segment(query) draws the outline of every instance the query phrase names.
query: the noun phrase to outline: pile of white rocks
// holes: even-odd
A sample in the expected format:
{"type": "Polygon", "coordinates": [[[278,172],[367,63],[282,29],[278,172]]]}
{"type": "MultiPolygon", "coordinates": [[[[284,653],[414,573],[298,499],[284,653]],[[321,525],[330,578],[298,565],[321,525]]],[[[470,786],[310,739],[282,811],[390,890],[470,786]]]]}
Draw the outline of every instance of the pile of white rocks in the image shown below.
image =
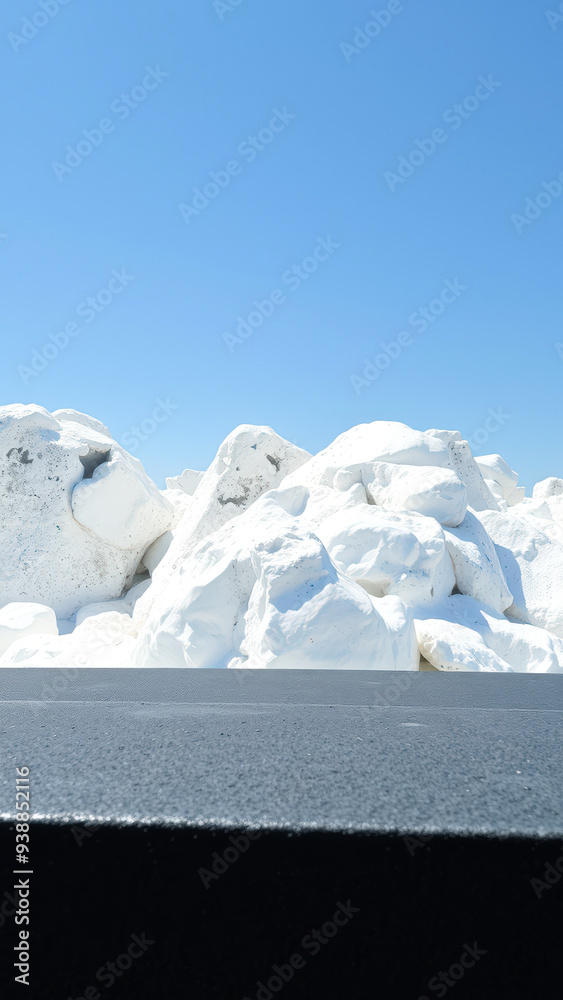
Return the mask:
{"type": "Polygon", "coordinates": [[[159,490],[136,459],[129,455],[97,420],[72,410],[47,411],[37,405],[0,407],[0,666],[249,667],[416,670],[423,664],[446,670],[563,671],[563,479],[550,478],[536,485],[531,499],[517,486],[518,476],[498,454],[475,458],[458,431],[414,431],[402,423],[378,421],[353,427],[314,457],[264,427],[241,425],[226,438],[207,472],[187,470],[159,490]]]}

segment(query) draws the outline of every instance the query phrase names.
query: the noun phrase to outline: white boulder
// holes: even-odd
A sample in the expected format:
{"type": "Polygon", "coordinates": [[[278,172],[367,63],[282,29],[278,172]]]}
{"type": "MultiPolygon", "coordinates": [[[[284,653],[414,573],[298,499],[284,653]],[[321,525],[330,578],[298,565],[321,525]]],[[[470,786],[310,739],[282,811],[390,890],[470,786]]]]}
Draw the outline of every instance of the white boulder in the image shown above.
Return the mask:
{"type": "Polygon", "coordinates": [[[485,482],[478,465],[472,455],[468,442],[464,440],[458,431],[430,429],[426,433],[440,440],[448,449],[450,459],[449,466],[456,473],[467,489],[467,501],[470,507],[477,511],[488,509],[496,510],[500,509],[498,502],[485,482]]]}
{"type": "Polygon", "coordinates": [[[142,553],[152,541],[175,523],[177,514],[143,470],[142,464],[121,448],[103,425],[88,416],[67,410],[50,414],[39,405],[0,407],[0,479],[2,571],[0,577],[0,605],[15,601],[39,602],[51,606],[59,617],[66,618],[85,603],[118,597],[133,578],[142,553]]]}
{"type": "Polygon", "coordinates": [[[535,484],[533,488],[533,498],[538,499],[547,499],[553,497],[563,496],[563,479],[555,477],[549,477],[535,484]]]}
{"type": "Polygon", "coordinates": [[[203,475],[195,492],[186,531],[189,535],[192,543],[200,540],[245,510],[264,492],[275,487],[291,472],[306,463],[310,457],[308,453],[280,437],[269,427],[241,425],[232,432],[221,445],[211,466],[203,475]]]}
{"type": "Polygon", "coordinates": [[[462,520],[467,502],[475,509],[499,509],[499,504],[485,483],[468,445],[459,432],[433,429],[425,432],[416,431],[398,422],[377,421],[367,424],[357,425],[341,435],[329,446],[284,480],[282,486],[317,485],[346,490],[355,483],[374,483],[374,489],[387,489],[388,503],[401,507],[401,499],[414,504],[410,509],[433,516],[432,509],[447,523],[453,524],[456,519],[462,520]],[[412,467],[411,471],[392,471],[391,466],[412,467]],[[422,477],[417,486],[416,471],[422,477]],[[435,469],[444,470],[442,479],[435,469]]]}
{"type": "Polygon", "coordinates": [[[513,597],[509,589],[494,545],[483,525],[475,515],[468,511],[463,521],[458,527],[444,530],[447,548],[453,564],[457,587],[461,594],[469,596],[502,614],[513,603],[513,597]]]}
{"type": "Polygon", "coordinates": [[[439,608],[434,608],[424,617],[417,612],[415,623],[420,652],[435,668],[451,670],[492,670],[526,672],[563,672],[563,641],[540,628],[509,621],[486,606],[466,596],[454,595],[439,608]]]}
{"type": "Polygon", "coordinates": [[[172,544],[166,543],[166,553],[160,545],[154,547],[147,555],[154,585],[139,603],[136,613],[138,618],[147,613],[158,592],[176,574],[179,552],[183,558],[189,549],[232,519],[238,517],[264,493],[279,484],[286,475],[308,461],[309,454],[280,437],[269,427],[241,425],[232,432],[221,445],[213,462],[202,478],[191,501],[191,506],[174,531],[172,544]]]}
{"type": "Polygon", "coordinates": [[[552,478],[536,485],[531,499],[517,485],[518,476],[498,454],[475,458],[457,430],[416,431],[397,422],[376,421],[349,429],[314,458],[265,427],[242,425],[226,438],[206,473],[187,469],[160,491],[99,420],[73,411],[19,405],[0,409],[0,551],[0,666],[53,666],[65,668],[67,681],[76,667],[155,666],[254,668],[418,669],[420,653],[429,670],[563,671],[563,480],[552,478]]]}
{"type": "Polygon", "coordinates": [[[467,508],[467,489],[456,474],[452,470],[431,466],[423,467],[377,462],[362,470],[362,478],[369,500],[389,510],[399,510],[417,513],[433,518],[443,525],[455,527],[463,521],[467,508]]]}
{"type": "Polygon", "coordinates": [[[139,539],[143,539],[141,547],[145,545],[146,540],[156,538],[166,530],[174,520],[171,507],[154,484],[146,476],[142,469],[133,465],[136,461],[126,453],[114,451],[108,460],[96,467],[91,477],[84,479],[74,487],[71,499],[72,510],[75,520],[102,541],[119,549],[134,550],[139,548],[139,539]]]}
{"type": "Polygon", "coordinates": [[[177,511],[179,520],[191,509],[193,501],[192,497],[187,493],[180,489],[166,489],[159,492],[177,511]]]}
{"type": "Polygon", "coordinates": [[[181,475],[174,477],[170,477],[166,478],[166,485],[169,490],[180,490],[192,497],[204,476],[204,471],[198,471],[190,469],[185,469],[181,475]]]}
{"type": "Polygon", "coordinates": [[[70,670],[83,667],[102,668],[132,666],[131,656],[136,640],[137,632],[129,615],[115,611],[104,611],[100,613],[86,616],[71,634],[57,636],[45,635],[23,637],[15,641],[0,658],[0,667],[55,667],[70,670]]]}
{"type": "Polygon", "coordinates": [[[521,502],[526,494],[524,488],[518,487],[518,474],[497,454],[483,456],[476,456],[475,461],[488,487],[494,495],[509,507],[521,502]]]}
{"type": "Polygon", "coordinates": [[[52,608],[41,604],[29,602],[10,602],[0,609],[0,656],[18,639],[33,635],[58,635],[58,627],[55,613],[52,608]]]}
{"type": "Polygon", "coordinates": [[[318,485],[346,489],[355,481],[361,482],[361,468],[376,462],[383,462],[419,466],[429,465],[450,468],[449,451],[443,443],[432,435],[413,430],[403,423],[384,421],[376,421],[371,423],[354,426],[336,438],[334,442],[303,465],[283,482],[284,487],[302,484],[308,486],[318,485]],[[344,473],[355,472],[355,476],[345,475],[339,486],[334,479],[342,469],[344,473]]]}
{"type": "Polygon", "coordinates": [[[134,661],[140,666],[243,666],[309,667],[413,669],[418,665],[412,619],[405,607],[399,616],[396,600],[375,603],[363,589],[338,573],[320,540],[277,502],[273,493],[257,501],[252,507],[183,556],[176,552],[177,572],[159,595],[140,633],[134,661]]]}
{"type": "Polygon", "coordinates": [[[443,530],[434,519],[420,515],[403,513],[399,514],[366,504],[334,513],[320,525],[317,532],[337,570],[344,576],[355,581],[375,597],[394,595],[412,606],[436,603],[450,595],[455,585],[455,577],[443,530]]]}
{"type": "Polygon", "coordinates": [[[494,543],[507,584],[513,596],[513,603],[507,610],[508,614],[517,620],[548,630],[563,638],[563,545],[540,528],[537,519],[515,513],[525,506],[521,504],[507,512],[483,511],[479,513],[479,518],[494,543]]]}

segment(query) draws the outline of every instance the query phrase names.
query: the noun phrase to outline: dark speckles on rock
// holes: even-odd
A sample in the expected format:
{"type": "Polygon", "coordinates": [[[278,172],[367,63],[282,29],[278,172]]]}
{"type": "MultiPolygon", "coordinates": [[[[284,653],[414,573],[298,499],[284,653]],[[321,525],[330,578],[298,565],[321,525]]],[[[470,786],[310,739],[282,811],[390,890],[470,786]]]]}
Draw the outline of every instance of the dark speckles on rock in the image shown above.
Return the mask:
{"type": "Polygon", "coordinates": [[[238,497],[230,497],[228,498],[218,497],[218,501],[223,507],[230,502],[236,506],[241,506],[245,502],[249,492],[250,492],[250,488],[247,486],[243,486],[243,495],[238,497]]]}
{"type": "MultiPolygon", "coordinates": [[[[113,450],[120,453],[119,445],[95,426],[90,427],[87,419],[82,431],[79,423],[66,419],[59,421],[40,408],[16,407],[0,408],[0,498],[2,509],[0,524],[1,545],[0,604],[35,601],[52,607],[60,618],[67,618],[85,604],[117,599],[144,551],[172,521],[172,511],[167,502],[161,503],[157,489],[134,467],[129,468],[122,513],[115,512],[108,499],[103,530],[98,534],[74,514],[78,485],[87,502],[78,505],[80,517],[88,521],[88,504],[97,505],[95,484],[83,482],[113,450]],[[146,495],[143,517],[137,519],[136,503],[146,495]],[[86,464],[78,462],[80,451],[87,459],[86,464]]],[[[238,487],[224,492],[241,492],[238,487]]]]}
{"type": "Polygon", "coordinates": [[[22,464],[32,464],[33,460],[29,458],[29,450],[21,447],[16,448],[14,447],[9,450],[6,455],[9,460],[15,452],[16,454],[16,461],[18,461],[22,464]]]}

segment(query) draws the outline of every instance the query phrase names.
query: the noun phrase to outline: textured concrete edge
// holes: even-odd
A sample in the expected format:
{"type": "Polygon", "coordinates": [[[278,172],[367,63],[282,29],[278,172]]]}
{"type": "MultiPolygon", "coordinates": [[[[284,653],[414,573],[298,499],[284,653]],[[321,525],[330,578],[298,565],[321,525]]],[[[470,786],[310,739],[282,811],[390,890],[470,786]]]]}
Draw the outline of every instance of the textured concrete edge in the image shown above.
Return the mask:
{"type": "MultiPolygon", "coordinates": [[[[562,838],[561,831],[537,829],[533,831],[514,829],[418,826],[414,825],[402,827],[364,824],[352,825],[309,823],[251,823],[221,818],[193,819],[188,821],[172,817],[153,818],[107,817],[80,814],[72,815],[66,813],[59,815],[38,815],[30,818],[30,826],[37,828],[42,826],[68,828],[78,825],[104,830],[180,830],[200,832],[226,833],[244,831],[297,835],[318,834],[356,836],[367,838],[404,837],[419,837],[490,842],[498,841],[561,842],[562,838]]],[[[0,828],[13,827],[15,819],[0,813],[0,828]]]]}

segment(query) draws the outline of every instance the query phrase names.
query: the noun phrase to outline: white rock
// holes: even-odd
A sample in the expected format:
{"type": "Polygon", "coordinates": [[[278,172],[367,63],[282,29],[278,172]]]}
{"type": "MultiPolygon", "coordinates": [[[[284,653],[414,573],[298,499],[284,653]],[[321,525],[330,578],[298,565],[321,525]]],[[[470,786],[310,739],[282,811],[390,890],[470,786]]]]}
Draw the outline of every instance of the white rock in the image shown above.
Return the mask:
{"type": "Polygon", "coordinates": [[[491,479],[500,485],[507,492],[511,492],[518,483],[518,473],[511,469],[501,456],[496,453],[482,456],[475,456],[475,461],[484,477],[491,479]]]}
{"type": "Polygon", "coordinates": [[[461,594],[470,596],[502,614],[514,601],[508,586],[494,545],[483,525],[475,515],[468,511],[462,523],[456,528],[444,530],[448,552],[452,560],[457,586],[461,594]]]}
{"type": "Polygon", "coordinates": [[[286,474],[304,464],[309,458],[308,454],[280,437],[269,427],[242,425],[232,432],[221,445],[213,462],[202,478],[192,499],[190,511],[182,519],[174,532],[173,542],[163,556],[160,546],[156,558],[146,553],[152,565],[153,585],[140,601],[136,611],[138,622],[147,614],[157,594],[175,574],[179,557],[183,559],[189,549],[230,520],[239,516],[263,493],[279,484],[286,474]]]}
{"type": "Polygon", "coordinates": [[[362,505],[351,509],[343,510],[327,518],[316,531],[325,546],[335,566],[341,574],[357,582],[372,595],[380,598],[387,595],[394,595],[412,606],[436,603],[450,595],[455,585],[455,578],[451,559],[446,548],[446,541],[443,530],[433,519],[415,514],[396,514],[374,506],[362,505]]]}
{"type": "MultiPolygon", "coordinates": [[[[338,437],[334,442],[282,482],[284,487],[301,484],[309,486],[320,485],[347,490],[354,483],[365,482],[375,462],[404,466],[425,467],[429,486],[436,489],[438,480],[428,470],[433,467],[450,471],[443,481],[443,487],[452,489],[452,485],[460,481],[466,489],[467,502],[475,509],[499,509],[499,504],[486,485],[467,443],[458,431],[430,430],[422,433],[396,422],[376,421],[369,424],[358,425],[338,437]],[[452,472],[456,476],[455,480],[451,478],[452,472]]],[[[456,485],[458,501],[465,495],[456,485]]],[[[447,514],[448,520],[457,515],[447,514]]]]}
{"type": "Polygon", "coordinates": [[[137,634],[130,617],[113,611],[86,617],[71,635],[53,636],[28,636],[13,643],[0,659],[0,667],[53,667],[64,668],[69,671],[85,667],[99,668],[132,666],[131,657],[137,634]]]}
{"type": "Polygon", "coordinates": [[[432,666],[440,670],[463,671],[506,671],[512,668],[486,645],[479,633],[469,627],[450,620],[445,616],[441,618],[420,620],[414,619],[420,654],[432,666]]]}
{"type": "Polygon", "coordinates": [[[420,653],[437,669],[459,670],[508,670],[520,672],[563,672],[563,641],[540,628],[510,621],[483,604],[463,595],[454,595],[443,603],[441,607],[428,612],[428,617],[417,616],[415,621],[420,653]]]}
{"type": "Polygon", "coordinates": [[[551,538],[537,526],[537,520],[519,513],[525,504],[520,504],[509,512],[482,511],[478,516],[495,545],[507,584],[513,596],[513,603],[507,610],[508,614],[520,621],[546,629],[563,638],[563,545],[551,538]]]}
{"type": "Polygon", "coordinates": [[[94,615],[88,615],[84,617],[73,633],[73,637],[76,639],[80,636],[97,632],[106,633],[114,632],[122,636],[128,636],[137,637],[137,631],[132,621],[131,616],[120,610],[105,609],[94,615]]]}
{"type": "Polygon", "coordinates": [[[170,477],[166,478],[166,485],[169,490],[180,490],[190,496],[193,496],[204,475],[204,471],[197,471],[190,469],[185,469],[181,475],[174,477],[170,477]]]}
{"type": "Polygon", "coordinates": [[[337,571],[317,536],[302,527],[270,494],[255,503],[252,508],[213,534],[178,562],[175,576],[160,594],[140,635],[134,661],[140,666],[259,666],[415,669],[419,660],[414,646],[412,619],[405,607],[401,624],[396,601],[380,607],[360,588],[337,571]],[[385,611],[391,618],[387,626],[385,611]]]}
{"type": "Polygon", "coordinates": [[[555,494],[548,498],[525,498],[519,506],[512,511],[517,517],[523,519],[524,523],[535,527],[544,533],[553,541],[563,544],[563,497],[555,494]]]}
{"type": "Polygon", "coordinates": [[[178,510],[180,520],[187,512],[191,510],[193,501],[192,497],[180,489],[166,489],[160,491],[162,496],[174,507],[178,510]]]}
{"type": "Polygon", "coordinates": [[[505,499],[504,491],[496,482],[485,477],[484,482],[497,502],[498,509],[504,511],[508,509],[508,504],[505,499]]]}
{"type": "Polygon", "coordinates": [[[207,473],[187,469],[161,492],[98,420],[73,411],[19,405],[0,409],[0,553],[0,666],[58,666],[69,683],[76,667],[151,666],[418,669],[416,631],[427,669],[559,671],[563,668],[563,480],[550,479],[536,485],[533,498],[525,498],[513,470],[498,454],[474,458],[457,430],[414,431],[402,423],[379,421],[354,427],[313,458],[266,427],[240,426],[224,441],[207,473]]]}
{"type": "MultiPolygon", "coordinates": [[[[60,651],[65,649],[71,637],[67,635],[53,636],[43,634],[27,636],[15,640],[0,657],[0,668],[7,667],[43,667],[60,666],[60,651]]],[[[90,662],[85,662],[83,666],[91,666],[90,662]]]]}
{"type": "Polygon", "coordinates": [[[65,423],[82,426],[93,432],[102,439],[108,438],[112,438],[110,431],[102,422],[91,416],[72,409],[58,409],[51,415],[60,423],[65,423]]]}
{"type": "Polygon", "coordinates": [[[239,666],[290,668],[332,667],[338,669],[417,669],[418,661],[412,629],[412,617],[401,603],[402,620],[397,622],[397,605],[394,601],[389,611],[395,616],[395,636],[387,625],[385,600],[374,603],[362,591],[337,572],[316,536],[292,530],[282,538],[268,539],[254,547],[252,560],[257,579],[251,593],[245,618],[245,635],[241,644],[239,666]]]}
{"type": "Polygon", "coordinates": [[[52,608],[41,604],[26,602],[11,602],[0,609],[0,656],[18,639],[33,635],[43,634],[50,635],[58,635],[58,630],[56,616],[52,608]]]}
{"type": "Polygon", "coordinates": [[[173,531],[168,531],[155,540],[143,555],[141,565],[145,567],[152,576],[160,563],[167,553],[175,537],[173,531]]]}
{"type": "Polygon", "coordinates": [[[363,469],[362,479],[369,499],[375,504],[383,506],[387,509],[408,511],[434,518],[441,524],[455,527],[463,521],[467,508],[467,488],[452,470],[431,466],[423,467],[377,462],[363,469]]]}
{"type": "Polygon", "coordinates": [[[544,501],[550,513],[550,518],[549,522],[544,521],[542,528],[552,540],[563,544],[563,495],[554,495],[544,501]]]}
{"type": "Polygon", "coordinates": [[[455,431],[431,429],[426,433],[439,439],[448,449],[450,457],[450,466],[467,488],[467,502],[475,511],[489,509],[498,510],[500,505],[489,489],[484,480],[478,465],[472,455],[468,442],[464,440],[459,432],[455,431]]]}
{"type": "MultiPolygon", "coordinates": [[[[312,458],[283,482],[284,487],[302,484],[308,486],[335,486],[335,477],[340,470],[349,470],[359,466],[356,482],[361,482],[361,468],[375,462],[384,462],[418,466],[429,465],[447,468],[451,465],[448,448],[434,436],[414,430],[399,422],[377,421],[371,423],[358,425],[343,433],[325,449],[312,458]]],[[[352,482],[347,477],[338,488],[348,489],[352,482]]]]}
{"type": "Polygon", "coordinates": [[[510,507],[522,501],[525,495],[525,489],[518,487],[518,474],[497,454],[482,456],[474,458],[485,481],[493,493],[510,507]]]}
{"type": "Polygon", "coordinates": [[[270,491],[268,495],[274,499],[285,511],[295,517],[299,517],[301,525],[314,532],[331,516],[339,511],[367,506],[368,502],[366,491],[361,483],[356,483],[348,489],[342,490],[319,486],[306,487],[301,485],[290,487],[281,486],[275,490],[270,491]]]}
{"type": "MultiPolygon", "coordinates": [[[[99,602],[86,605],[77,612],[75,618],[75,629],[88,619],[93,618],[101,618],[101,616],[111,614],[121,616],[131,619],[122,600],[117,601],[99,602]]],[[[111,619],[111,623],[115,623],[118,619],[111,619]]],[[[103,619],[107,622],[110,619],[103,619]]]]}
{"type": "Polygon", "coordinates": [[[0,580],[0,605],[15,601],[29,601],[47,604],[63,619],[88,602],[118,598],[127,584],[133,579],[140,557],[151,542],[175,523],[177,515],[145,473],[139,461],[128,455],[95,419],[70,411],[58,411],[58,418],[37,406],[16,405],[0,408],[0,500],[2,507],[0,534],[3,568],[0,580]]]}
{"type": "Polygon", "coordinates": [[[549,477],[535,484],[533,488],[533,498],[544,499],[563,495],[563,479],[555,477],[549,477]]]}
{"type": "Polygon", "coordinates": [[[123,596],[120,600],[119,603],[127,613],[132,614],[137,602],[149,588],[151,583],[151,579],[143,579],[131,587],[123,596]]]}
{"type": "MultiPolygon", "coordinates": [[[[124,617],[118,620],[132,626],[133,633],[137,634],[137,629],[132,622],[132,615],[136,602],[148,588],[150,584],[150,579],[145,579],[130,588],[121,598],[112,601],[98,602],[93,602],[82,607],[69,619],[58,621],[60,634],[71,634],[88,619],[95,618],[112,613],[124,617]]],[[[114,624],[118,619],[113,619],[114,624]]],[[[103,619],[107,622],[110,619],[103,619]]]]}
{"type": "Polygon", "coordinates": [[[109,460],[96,468],[91,479],[84,479],[75,486],[72,495],[72,510],[76,521],[102,540],[120,549],[139,549],[139,539],[155,539],[169,528],[172,520],[171,508],[155,485],[150,481],[141,468],[136,468],[132,463],[138,461],[123,453],[114,453],[109,460]]]}
{"type": "Polygon", "coordinates": [[[194,495],[189,528],[192,542],[200,540],[246,509],[264,492],[279,485],[287,475],[307,462],[310,457],[308,453],[280,437],[271,428],[249,425],[241,425],[232,432],[221,445],[212,464],[204,474],[194,495]]]}

